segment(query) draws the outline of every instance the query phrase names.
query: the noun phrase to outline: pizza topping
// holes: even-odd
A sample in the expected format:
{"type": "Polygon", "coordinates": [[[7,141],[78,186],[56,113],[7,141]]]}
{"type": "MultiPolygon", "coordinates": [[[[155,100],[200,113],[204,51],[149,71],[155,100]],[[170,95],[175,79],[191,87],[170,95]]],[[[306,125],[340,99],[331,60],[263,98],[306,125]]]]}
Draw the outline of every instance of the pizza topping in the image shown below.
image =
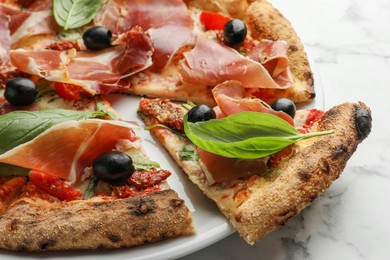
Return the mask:
{"type": "Polygon", "coordinates": [[[230,21],[230,18],[220,14],[212,12],[202,11],[199,17],[200,19],[200,21],[207,31],[208,30],[223,30],[226,23],[230,21]]]}
{"type": "Polygon", "coordinates": [[[273,109],[267,104],[260,99],[247,97],[244,89],[239,82],[233,81],[228,81],[215,87],[212,91],[215,100],[218,106],[218,110],[222,113],[217,117],[223,117],[242,112],[247,111],[253,111],[267,113],[272,114],[279,117],[287,122],[292,125],[294,125],[293,119],[287,114],[281,111],[277,111],[273,109]]]}
{"type": "Polygon", "coordinates": [[[41,190],[50,195],[59,199],[64,200],[72,200],[80,197],[81,193],[80,191],[74,188],[59,178],[53,177],[43,172],[36,170],[32,170],[29,174],[29,178],[31,183],[41,190]]]}
{"type": "Polygon", "coordinates": [[[134,26],[140,26],[143,30],[147,31],[153,43],[154,50],[153,61],[154,68],[158,71],[164,70],[176,53],[191,40],[194,26],[186,5],[183,1],[171,0],[162,1],[158,0],[143,0],[121,1],[111,0],[106,2],[105,6],[101,10],[95,19],[95,23],[103,25],[110,29],[115,34],[120,34],[127,31],[134,26]]]}
{"type": "MultiPolygon", "coordinates": [[[[73,183],[79,180],[82,175],[85,168],[92,165],[93,160],[99,155],[113,150],[120,139],[127,139],[134,142],[136,139],[134,132],[128,123],[120,122],[116,122],[105,120],[90,119],[79,121],[67,121],[51,127],[28,142],[21,144],[10,150],[0,155],[0,162],[14,165],[26,168],[40,170],[52,176],[71,181],[73,183]],[[21,156],[25,159],[20,160],[21,156]]],[[[15,140],[12,138],[10,145],[14,145],[15,140]]]]}
{"type": "Polygon", "coordinates": [[[99,11],[102,5],[102,0],[93,1],[87,0],[80,0],[76,1],[70,0],[53,0],[53,9],[54,17],[58,25],[62,26],[66,30],[68,29],[77,28],[85,25],[89,23],[99,11]]]}
{"type": "Polygon", "coordinates": [[[82,99],[84,97],[90,96],[90,94],[77,85],[64,83],[58,82],[54,82],[54,88],[57,94],[57,95],[66,100],[70,100],[73,101],[82,99]]]}
{"type": "Polygon", "coordinates": [[[247,54],[248,58],[249,58],[260,63],[264,66],[271,76],[279,86],[282,86],[287,88],[293,86],[294,82],[294,79],[290,70],[289,65],[289,61],[287,51],[287,45],[286,41],[279,40],[277,41],[263,40],[254,46],[247,54]]]}
{"type": "Polygon", "coordinates": [[[130,177],[129,182],[132,185],[139,189],[144,189],[152,187],[157,185],[164,180],[166,180],[171,174],[169,171],[160,169],[152,168],[152,169],[133,172],[135,173],[130,177]]]}
{"type": "MultiPolygon", "coordinates": [[[[138,27],[134,27],[117,39],[118,45],[99,51],[92,51],[88,50],[78,52],[74,49],[66,51],[47,50],[37,51],[17,50],[11,51],[10,57],[12,64],[20,70],[24,72],[42,77],[50,81],[60,82],[78,85],[91,94],[101,93],[102,91],[99,86],[101,83],[114,84],[121,79],[129,76],[152,65],[151,57],[152,55],[152,44],[148,36],[138,27]]],[[[111,91],[116,88],[112,87],[111,91]]]]}
{"type": "Polygon", "coordinates": [[[290,99],[286,98],[280,98],[271,104],[271,108],[277,111],[280,111],[284,112],[294,118],[296,111],[296,107],[295,105],[290,99]]]}
{"type": "Polygon", "coordinates": [[[281,86],[277,85],[268,72],[261,64],[243,56],[233,49],[222,45],[214,41],[198,36],[195,48],[189,52],[184,53],[185,58],[181,63],[179,70],[183,83],[196,86],[202,85],[205,86],[215,86],[228,80],[235,80],[239,81],[247,88],[284,88],[281,86]]]}
{"type": "Polygon", "coordinates": [[[265,157],[275,153],[292,144],[298,141],[317,136],[327,135],[333,133],[333,131],[316,132],[305,134],[300,134],[295,128],[285,121],[276,116],[267,113],[251,112],[250,111],[231,115],[221,119],[217,119],[201,122],[192,123],[187,121],[187,115],[184,119],[184,130],[186,135],[196,146],[209,152],[229,158],[254,159],[265,157]]]}
{"type": "Polygon", "coordinates": [[[96,26],[90,28],[84,32],[83,37],[84,43],[87,48],[91,50],[99,50],[107,48],[111,46],[112,36],[112,35],[111,31],[107,28],[103,26],[96,26]]]}
{"type": "Polygon", "coordinates": [[[37,88],[34,82],[26,78],[17,77],[10,80],[6,83],[6,86],[4,94],[5,99],[13,105],[18,106],[26,106],[30,105],[34,102],[37,97],[38,93],[37,88]]]}
{"type": "Polygon", "coordinates": [[[133,162],[130,156],[124,153],[120,152],[109,152],[101,155],[96,158],[93,162],[93,173],[96,178],[100,180],[105,181],[109,183],[115,184],[123,182],[127,179],[133,174],[134,170],[133,162]]]}
{"type": "Polygon", "coordinates": [[[247,28],[245,24],[242,20],[238,19],[233,19],[231,20],[225,24],[223,32],[224,32],[224,39],[225,43],[232,46],[237,45],[241,43],[245,40],[247,33],[247,28]]]}
{"type": "Polygon", "coordinates": [[[11,34],[8,26],[9,24],[9,20],[6,14],[0,6],[0,35],[1,33],[0,42],[0,67],[4,66],[8,63],[9,57],[9,52],[11,48],[11,34]]]}
{"type": "Polygon", "coordinates": [[[206,105],[197,105],[189,110],[188,114],[188,121],[194,123],[200,121],[207,121],[211,119],[215,119],[216,118],[216,114],[214,110],[206,105]]]}

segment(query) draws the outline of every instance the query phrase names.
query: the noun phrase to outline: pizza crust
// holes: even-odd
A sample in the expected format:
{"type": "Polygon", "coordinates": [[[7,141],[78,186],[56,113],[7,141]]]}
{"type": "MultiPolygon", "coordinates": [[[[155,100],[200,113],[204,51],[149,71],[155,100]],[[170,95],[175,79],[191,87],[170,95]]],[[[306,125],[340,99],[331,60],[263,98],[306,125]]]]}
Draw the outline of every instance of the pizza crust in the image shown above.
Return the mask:
{"type": "Polygon", "coordinates": [[[193,234],[194,232],[191,215],[184,203],[173,190],[166,190],[150,194],[140,195],[125,199],[112,199],[105,197],[98,197],[85,201],[69,201],[49,203],[45,200],[24,198],[8,209],[0,220],[0,248],[8,250],[23,251],[42,251],[80,249],[110,249],[135,246],[164,239],[193,234]]]}
{"type": "MultiPolygon", "coordinates": [[[[209,185],[205,173],[200,165],[199,161],[186,161],[180,158],[180,151],[186,146],[191,145],[188,139],[180,137],[166,129],[154,128],[152,132],[168,151],[173,158],[188,176],[190,180],[200,188],[210,199],[214,201],[225,216],[249,244],[253,244],[265,235],[283,224],[296,215],[329,187],[341,174],[348,160],[356,149],[358,144],[368,135],[371,129],[371,117],[370,110],[362,103],[345,103],[329,110],[318,124],[317,131],[334,130],[335,134],[314,138],[296,143],[294,156],[282,162],[264,176],[254,176],[238,182],[235,189],[229,189],[229,184],[209,185]],[[227,201],[221,198],[231,197],[233,199],[227,201]]],[[[156,123],[151,117],[143,116],[144,121],[148,125],[156,123]]]]}

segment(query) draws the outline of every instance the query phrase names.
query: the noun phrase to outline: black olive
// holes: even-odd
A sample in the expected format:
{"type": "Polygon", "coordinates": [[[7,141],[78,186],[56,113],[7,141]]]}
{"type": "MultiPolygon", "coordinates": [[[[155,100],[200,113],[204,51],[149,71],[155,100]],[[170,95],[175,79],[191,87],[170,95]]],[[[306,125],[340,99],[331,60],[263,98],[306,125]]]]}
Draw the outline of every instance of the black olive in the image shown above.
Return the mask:
{"type": "Polygon", "coordinates": [[[103,26],[96,26],[90,28],[84,32],[83,36],[83,40],[86,47],[91,50],[99,50],[110,47],[112,39],[112,35],[111,31],[107,28],[103,26]]]}
{"type": "Polygon", "coordinates": [[[114,152],[108,152],[101,155],[96,158],[93,162],[93,172],[94,176],[98,179],[112,184],[116,184],[121,183],[125,181],[130,178],[134,171],[133,163],[131,157],[126,154],[121,152],[117,152],[113,151],[114,152]]]}
{"type": "Polygon", "coordinates": [[[32,104],[36,100],[38,93],[37,88],[34,82],[26,78],[17,77],[11,79],[7,81],[4,94],[4,98],[10,103],[15,106],[27,106],[32,104]]]}
{"type": "Polygon", "coordinates": [[[271,108],[277,111],[281,111],[286,113],[292,117],[293,118],[294,118],[296,111],[296,107],[295,105],[290,99],[286,98],[281,98],[272,103],[271,108]]]}
{"type": "Polygon", "coordinates": [[[224,41],[229,45],[237,45],[241,43],[245,40],[247,33],[247,28],[245,24],[242,20],[238,19],[233,19],[231,20],[225,24],[224,29],[224,41]]]}
{"type": "Polygon", "coordinates": [[[372,118],[370,113],[368,110],[359,107],[356,111],[355,116],[356,127],[357,129],[359,139],[362,140],[367,137],[370,132],[371,132],[372,124],[372,118]]]}
{"type": "Polygon", "coordinates": [[[216,114],[214,110],[206,105],[197,105],[189,110],[188,115],[188,121],[194,123],[200,121],[207,121],[211,119],[215,119],[216,118],[216,114]]]}

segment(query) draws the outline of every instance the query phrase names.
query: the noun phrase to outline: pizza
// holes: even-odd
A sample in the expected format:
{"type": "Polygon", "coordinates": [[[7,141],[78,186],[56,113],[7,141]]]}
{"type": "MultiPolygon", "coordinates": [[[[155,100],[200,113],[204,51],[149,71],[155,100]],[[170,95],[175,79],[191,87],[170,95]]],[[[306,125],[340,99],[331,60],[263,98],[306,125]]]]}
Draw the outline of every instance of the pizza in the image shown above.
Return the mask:
{"type": "Polygon", "coordinates": [[[70,1],[50,0],[7,0],[0,3],[0,135],[0,249],[19,251],[37,251],[91,249],[110,249],[136,246],[165,239],[194,234],[191,212],[176,192],[169,187],[167,180],[171,173],[160,168],[157,158],[149,158],[134,130],[141,126],[122,120],[106,96],[113,93],[149,97],[140,101],[138,113],[150,131],[167,150],[193,183],[214,201],[224,215],[248,243],[252,244],[269,232],[287,221],[323,192],[340,174],[359,143],[365,139],[371,128],[371,110],[363,103],[346,103],[324,112],[316,109],[296,111],[296,106],[310,103],[315,97],[313,75],[302,43],[288,20],[267,1],[223,0],[141,0],[70,1]],[[222,141],[215,129],[228,136],[222,141]],[[232,131],[226,125],[236,125],[232,131]],[[233,136],[234,142],[225,142],[233,136]]]}

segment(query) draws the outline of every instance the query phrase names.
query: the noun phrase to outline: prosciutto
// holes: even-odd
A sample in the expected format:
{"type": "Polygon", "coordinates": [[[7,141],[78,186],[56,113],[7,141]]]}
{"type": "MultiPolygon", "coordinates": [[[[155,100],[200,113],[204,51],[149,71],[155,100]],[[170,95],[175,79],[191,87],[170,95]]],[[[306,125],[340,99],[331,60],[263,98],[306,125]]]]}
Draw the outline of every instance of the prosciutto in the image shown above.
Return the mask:
{"type": "Polygon", "coordinates": [[[9,57],[8,59],[10,48],[11,50],[11,34],[9,28],[9,18],[4,11],[0,7],[0,36],[1,34],[0,41],[0,67],[4,66],[8,63],[9,57]]]}
{"type": "Polygon", "coordinates": [[[153,65],[157,71],[163,70],[180,48],[184,46],[191,40],[194,26],[187,8],[183,1],[177,0],[108,0],[105,4],[95,19],[95,23],[104,25],[114,33],[119,34],[125,32],[134,26],[140,26],[143,30],[147,31],[153,43],[154,48],[153,65]]]}
{"type": "Polygon", "coordinates": [[[111,121],[95,119],[75,121],[68,121],[57,125],[50,128],[32,140],[16,147],[0,156],[0,163],[4,163],[44,172],[52,176],[71,181],[73,183],[80,179],[85,168],[91,166],[94,159],[99,155],[106,152],[112,151],[115,147],[119,140],[128,140],[133,141],[137,140],[133,130],[129,126],[111,121]]]}
{"type": "MultiPolygon", "coordinates": [[[[50,81],[61,82],[80,86],[90,94],[105,94],[104,89],[100,88],[100,84],[112,84],[114,87],[118,81],[131,75],[152,65],[151,57],[153,52],[152,45],[150,40],[140,27],[134,27],[129,31],[120,36],[115,43],[119,45],[99,51],[94,51],[86,50],[78,52],[74,49],[64,51],[52,50],[35,51],[19,49],[10,52],[10,59],[13,66],[24,72],[42,77],[50,81]]],[[[113,86],[110,91],[115,90],[113,86]]]]}
{"type": "Polygon", "coordinates": [[[271,76],[279,86],[286,87],[291,87],[294,83],[293,77],[290,70],[289,66],[289,62],[287,54],[287,42],[279,40],[277,41],[263,40],[253,49],[249,52],[247,56],[251,59],[260,63],[264,66],[271,76]]]}
{"type": "Polygon", "coordinates": [[[233,49],[201,36],[198,36],[195,48],[191,51],[183,54],[185,58],[181,63],[179,70],[181,76],[184,83],[192,85],[215,86],[229,80],[236,80],[242,83],[247,88],[275,88],[277,89],[286,88],[286,86],[281,86],[277,84],[262,64],[253,60],[243,56],[233,49]]]}
{"type": "Polygon", "coordinates": [[[11,38],[11,44],[16,44],[21,40],[28,37],[35,35],[46,34],[52,34],[56,32],[55,22],[49,5],[44,6],[36,4],[30,9],[22,10],[1,4],[0,6],[1,11],[7,15],[9,20],[8,27],[11,38]]]}

